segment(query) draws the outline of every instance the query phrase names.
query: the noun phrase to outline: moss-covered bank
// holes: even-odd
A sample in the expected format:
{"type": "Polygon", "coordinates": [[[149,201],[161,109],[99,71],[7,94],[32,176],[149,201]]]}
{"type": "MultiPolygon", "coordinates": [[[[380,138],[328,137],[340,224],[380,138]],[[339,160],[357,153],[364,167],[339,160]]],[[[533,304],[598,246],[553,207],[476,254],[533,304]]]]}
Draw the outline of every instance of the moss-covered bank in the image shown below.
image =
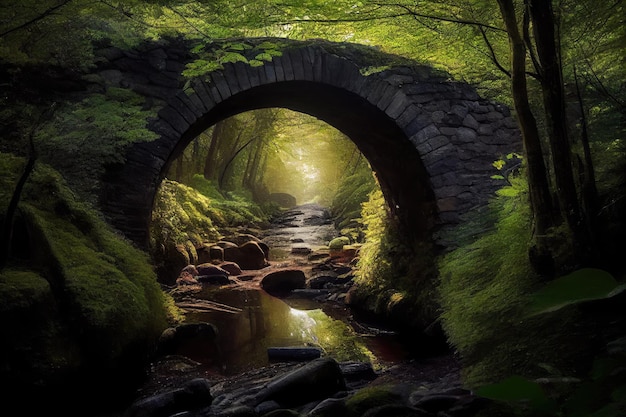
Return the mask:
{"type": "MultiPolygon", "coordinates": [[[[95,398],[102,399],[128,391],[142,374],[152,348],[161,332],[168,324],[168,299],[159,286],[148,256],[121,238],[99,217],[98,213],[76,199],[59,175],[45,165],[37,165],[24,190],[14,233],[14,249],[9,266],[0,272],[0,323],[5,332],[0,361],[4,391],[17,395],[39,396],[56,403],[76,404],[95,398]]],[[[23,161],[10,155],[0,154],[1,207],[6,208],[23,161]]]]}

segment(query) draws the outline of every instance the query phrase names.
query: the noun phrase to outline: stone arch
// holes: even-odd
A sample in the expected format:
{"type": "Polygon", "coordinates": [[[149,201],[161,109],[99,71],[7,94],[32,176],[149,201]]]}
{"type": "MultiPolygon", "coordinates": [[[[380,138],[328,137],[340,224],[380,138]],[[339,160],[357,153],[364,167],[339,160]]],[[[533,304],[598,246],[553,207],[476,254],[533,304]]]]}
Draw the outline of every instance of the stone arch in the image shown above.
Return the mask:
{"type": "Polygon", "coordinates": [[[516,125],[506,107],[480,98],[472,86],[450,80],[446,75],[427,67],[406,61],[385,66],[383,70],[369,74],[372,55],[376,62],[396,62],[387,55],[363,46],[322,42],[309,43],[282,40],[284,47],[282,55],[261,66],[251,66],[242,62],[226,64],[224,68],[187,81],[180,74],[184,63],[194,56],[183,48],[160,43],[134,55],[125,55],[114,71],[135,91],[158,100],[162,108],[148,126],[160,136],[153,142],[135,144],[128,150],[125,164],[110,167],[104,182],[101,206],[112,224],[140,246],[146,247],[154,195],[171,161],[202,131],[221,120],[241,112],[266,107],[283,107],[309,114],[327,122],[351,138],[370,163],[378,178],[388,203],[410,234],[419,239],[436,239],[436,233],[458,223],[463,213],[486,203],[500,185],[492,176],[497,173],[492,162],[501,155],[519,150],[520,140],[516,125]]]}

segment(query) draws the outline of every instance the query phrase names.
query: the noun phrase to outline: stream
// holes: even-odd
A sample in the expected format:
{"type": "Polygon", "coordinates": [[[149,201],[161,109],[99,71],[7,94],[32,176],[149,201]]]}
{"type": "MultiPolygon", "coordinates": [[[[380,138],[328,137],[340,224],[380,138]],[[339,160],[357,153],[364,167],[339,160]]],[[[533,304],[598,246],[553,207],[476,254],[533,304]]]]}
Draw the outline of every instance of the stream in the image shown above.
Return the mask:
{"type": "MultiPolygon", "coordinates": [[[[203,286],[201,290],[193,294],[194,299],[209,301],[225,307],[209,311],[191,311],[186,314],[186,322],[209,322],[217,328],[219,336],[213,345],[207,347],[205,342],[186,351],[184,355],[223,375],[232,375],[269,365],[272,361],[268,355],[268,349],[279,347],[318,347],[323,356],[330,356],[339,361],[370,362],[375,370],[409,358],[411,354],[394,332],[356,321],[353,314],[345,303],[328,301],[321,290],[319,297],[312,297],[311,291],[295,291],[288,297],[282,299],[270,295],[255,285],[252,279],[245,284],[234,286],[203,286]]],[[[326,210],[315,203],[292,208],[274,221],[272,227],[263,233],[262,240],[270,249],[269,259],[271,266],[265,269],[293,267],[304,270],[308,277],[316,274],[315,267],[328,258],[323,256],[331,239],[338,236],[326,210]]]]}
{"type": "MultiPolygon", "coordinates": [[[[163,333],[181,337],[174,352],[161,353],[152,364],[141,387],[136,391],[135,399],[124,413],[124,417],[151,416],[235,416],[298,415],[318,415],[314,407],[339,406],[361,388],[369,386],[388,387],[396,396],[388,411],[394,413],[400,409],[407,411],[406,415],[433,416],[450,411],[463,413],[446,415],[463,415],[477,403],[469,391],[461,389],[459,364],[452,355],[421,357],[411,354],[417,350],[394,332],[363,319],[346,304],[345,300],[352,285],[352,248],[330,256],[328,242],[338,235],[326,210],[314,203],[289,209],[273,222],[272,227],[258,234],[259,241],[267,245],[267,266],[259,270],[243,270],[241,274],[229,276],[229,283],[220,285],[203,282],[180,284],[172,292],[175,301],[185,312],[185,322],[163,333]],[[294,271],[305,275],[305,285],[276,297],[263,290],[265,280],[270,274],[294,271]],[[300,351],[318,354],[313,359],[291,354],[300,351]],[[425,404],[433,412],[425,414],[417,409],[425,404]],[[269,353],[286,351],[292,356],[277,356],[269,353]]],[[[323,415],[344,415],[339,409],[323,415]]]]}

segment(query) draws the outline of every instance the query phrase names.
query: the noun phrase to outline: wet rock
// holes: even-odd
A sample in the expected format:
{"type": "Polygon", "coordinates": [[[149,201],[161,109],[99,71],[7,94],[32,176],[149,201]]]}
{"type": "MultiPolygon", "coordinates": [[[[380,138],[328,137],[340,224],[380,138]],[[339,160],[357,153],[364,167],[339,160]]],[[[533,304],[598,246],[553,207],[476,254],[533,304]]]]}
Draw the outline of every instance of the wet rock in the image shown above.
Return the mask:
{"type": "Polygon", "coordinates": [[[213,285],[229,285],[231,282],[227,275],[200,275],[196,277],[197,281],[204,284],[213,285]]]}
{"type": "Polygon", "coordinates": [[[226,271],[232,276],[238,276],[242,274],[242,271],[239,265],[233,262],[224,262],[219,265],[219,267],[226,271]]]}
{"type": "Polygon", "coordinates": [[[306,277],[303,271],[298,269],[284,269],[267,274],[266,276],[262,278],[260,285],[265,291],[272,295],[279,296],[285,296],[295,289],[304,289],[306,285],[306,277]]]}
{"type": "Polygon", "coordinates": [[[209,381],[203,378],[196,378],[185,383],[182,387],[166,391],[137,401],[130,406],[125,415],[127,417],[168,417],[174,414],[197,409],[211,405],[212,399],[210,391],[211,386],[209,381]]]}
{"type": "Polygon", "coordinates": [[[324,399],[329,397],[339,391],[344,391],[346,387],[341,370],[337,362],[331,358],[316,359],[297,369],[286,374],[279,376],[268,383],[266,387],[257,394],[257,398],[261,401],[273,400],[286,406],[294,406],[303,405],[311,401],[324,399]]]}
{"type": "Polygon", "coordinates": [[[254,408],[243,405],[235,406],[224,410],[215,415],[217,417],[257,417],[257,414],[254,408]]]}
{"type": "Polygon", "coordinates": [[[231,246],[224,248],[224,259],[227,261],[236,262],[243,270],[257,270],[268,266],[268,264],[265,253],[258,242],[248,242],[240,246],[233,247],[231,246]]]}
{"type": "Polygon", "coordinates": [[[157,353],[160,355],[170,355],[179,353],[186,350],[189,345],[196,345],[200,342],[208,342],[212,344],[218,337],[218,330],[213,324],[204,322],[187,323],[165,329],[162,333],[157,343],[157,353]]]}
{"type": "Polygon", "coordinates": [[[432,417],[432,414],[425,411],[413,408],[406,405],[398,404],[388,404],[368,409],[361,417],[432,417]]]}
{"type": "Polygon", "coordinates": [[[347,385],[351,385],[358,382],[367,381],[371,381],[377,378],[378,376],[374,370],[371,363],[367,362],[343,362],[339,365],[347,385]]]}
{"type": "Polygon", "coordinates": [[[294,255],[308,255],[313,251],[310,247],[302,245],[295,245],[291,247],[291,254],[294,255]]]}
{"type": "Polygon", "coordinates": [[[217,275],[228,276],[229,272],[221,267],[210,263],[207,263],[196,266],[197,276],[213,276],[217,275]]]}
{"type": "Polygon", "coordinates": [[[222,262],[224,259],[224,251],[222,247],[215,245],[204,245],[196,249],[198,259],[197,263],[200,264],[210,263],[217,262],[222,262]]]}
{"type": "Polygon", "coordinates": [[[193,285],[198,284],[198,281],[195,276],[191,275],[189,272],[183,271],[179,276],[176,281],[176,285],[180,286],[189,285],[193,285]]]}
{"type": "Polygon", "coordinates": [[[346,415],[346,410],[345,399],[341,398],[329,398],[322,401],[310,411],[307,415],[307,417],[329,417],[346,415]]]}
{"type": "Polygon", "coordinates": [[[333,273],[323,274],[310,278],[308,282],[308,286],[312,289],[320,289],[324,288],[327,283],[332,283],[336,281],[337,275],[333,273]]]}
{"type": "Polygon", "coordinates": [[[265,414],[263,414],[263,417],[300,417],[299,413],[293,410],[285,409],[278,409],[280,410],[275,410],[265,414]]]}
{"type": "Polygon", "coordinates": [[[264,401],[258,404],[254,409],[257,414],[260,415],[264,416],[271,412],[278,410],[279,410],[283,407],[277,402],[272,400],[268,401],[264,401]]]}

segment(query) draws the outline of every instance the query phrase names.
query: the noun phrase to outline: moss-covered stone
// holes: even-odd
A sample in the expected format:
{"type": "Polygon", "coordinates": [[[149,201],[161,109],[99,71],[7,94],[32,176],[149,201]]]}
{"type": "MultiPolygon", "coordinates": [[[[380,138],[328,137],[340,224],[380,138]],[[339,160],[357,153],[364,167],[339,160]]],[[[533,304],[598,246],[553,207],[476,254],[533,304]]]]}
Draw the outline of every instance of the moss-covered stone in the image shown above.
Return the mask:
{"type": "MultiPolygon", "coordinates": [[[[38,388],[61,401],[64,395],[77,395],[75,390],[88,389],[92,395],[99,390],[114,390],[123,387],[142,372],[151,351],[161,332],[175,315],[171,304],[159,285],[147,254],[137,249],[110,228],[96,212],[78,200],[55,171],[43,165],[37,165],[24,190],[19,208],[22,221],[26,226],[30,251],[28,259],[19,260],[21,268],[15,263],[0,274],[0,318],[2,325],[11,335],[2,343],[4,352],[0,357],[0,369],[7,372],[15,390],[38,388]],[[85,375],[99,375],[87,387],[84,382],[85,375]]],[[[0,177],[11,185],[19,170],[10,172],[3,168],[0,177]]],[[[4,193],[0,202],[4,208],[10,193],[4,193]]],[[[0,167],[4,168],[11,165],[4,162],[0,167]]]]}
{"type": "Polygon", "coordinates": [[[369,410],[380,406],[392,404],[398,404],[403,403],[403,399],[401,395],[394,390],[392,386],[371,386],[359,390],[346,401],[346,415],[350,417],[359,417],[369,410]]]}
{"type": "Polygon", "coordinates": [[[340,250],[345,246],[350,244],[350,240],[349,238],[345,236],[341,236],[333,239],[329,242],[329,249],[334,250],[340,250]]]}

